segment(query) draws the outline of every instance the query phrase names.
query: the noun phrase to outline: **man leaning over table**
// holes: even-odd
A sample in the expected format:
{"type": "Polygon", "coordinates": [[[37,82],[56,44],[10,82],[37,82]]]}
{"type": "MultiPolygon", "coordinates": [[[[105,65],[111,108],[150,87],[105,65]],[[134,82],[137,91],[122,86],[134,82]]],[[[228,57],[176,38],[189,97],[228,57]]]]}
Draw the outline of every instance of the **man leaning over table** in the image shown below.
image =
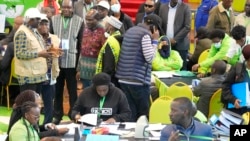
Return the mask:
{"type": "Polygon", "coordinates": [[[76,121],[80,119],[82,115],[90,113],[93,113],[98,114],[98,117],[107,123],[123,122],[127,122],[130,121],[131,116],[131,112],[127,99],[125,95],[120,89],[116,87],[111,83],[111,79],[109,75],[105,73],[102,72],[95,75],[94,76],[92,80],[92,85],[84,89],[83,91],[78,98],[73,108],[71,116],[76,121]]]}

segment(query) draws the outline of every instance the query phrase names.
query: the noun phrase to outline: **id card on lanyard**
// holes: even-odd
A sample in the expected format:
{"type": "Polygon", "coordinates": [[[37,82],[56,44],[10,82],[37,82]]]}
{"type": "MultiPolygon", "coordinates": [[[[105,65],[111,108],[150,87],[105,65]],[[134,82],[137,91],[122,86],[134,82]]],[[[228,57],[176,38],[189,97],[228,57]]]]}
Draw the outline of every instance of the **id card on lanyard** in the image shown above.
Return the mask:
{"type": "Polygon", "coordinates": [[[102,112],[103,107],[105,100],[106,97],[105,96],[101,98],[99,104],[99,108],[98,117],[100,117],[102,112]]]}

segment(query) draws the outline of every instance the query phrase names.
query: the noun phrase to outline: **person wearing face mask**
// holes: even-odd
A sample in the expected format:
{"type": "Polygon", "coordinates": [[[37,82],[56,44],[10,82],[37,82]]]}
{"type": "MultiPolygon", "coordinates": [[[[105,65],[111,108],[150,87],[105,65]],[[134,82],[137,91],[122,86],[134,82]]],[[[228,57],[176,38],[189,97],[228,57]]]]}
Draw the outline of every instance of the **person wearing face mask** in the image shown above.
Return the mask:
{"type": "Polygon", "coordinates": [[[180,56],[178,52],[173,50],[171,50],[171,44],[169,38],[166,36],[161,36],[159,40],[160,44],[158,44],[158,50],[154,59],[153,58],[152,66],[152,70],[155,71],[173,71],[180,70],[182,66],[183,61],[180,56]]]}
{"type": "Polygon", "coordinates": [[[100,21],[100,14],[97,10],[93,9],[91,9],[86,15],[86,26],[83,32],[83,34],[81,46],[81,51],[79,60],[77,68],[77,72],[76,76],[77,80],[81,80],[83,84],[84,88],[90,86],[91,84],[91,80],[95,73],[96,67],[97,58],[101,48],[105,42],[106,41],[105,34],[104,36],[105,31],[104,27],[100,24],[99,19],[100,21]]]}
{"type": "Polygon", "coordinates": [[[115,76],[116,65],[119,57],[120,49],[120,45],[119,41],[122,37],[120,31],[118,30],[122,27],[122,23],[116,18],[112,16],[111,15],[107,21],[106,26],[106,28],[105,26],[107,40],[106,41],[102,47],[99,53],[96,65],[96,73],[103,72],[104,72],[110,75],[111,77],[111,82],[116,85],[115,86],[119,87],[119,84],[117,79],[115,76]]]}
{"type": "Polygon", "coordinates": [[[197,30],[196,37],[195,35],[196,43],[195,41],[196,45],[195,48],[194,53],[189,56],[188,59],[189,59],[187,65],[187,70],[192,70],[192,67],[193,65],[198,63],[198,60],[201,53],[205,50],[210,48],[212,43],[212,41],[208,38],[209,34],[209,32],[205,27],[201,27],[197,30]]]}
{"type": "Polygon", "coordinates": [[[119,19],[120,22],[122,22],[122,25],[121,29],[120,29],[122,33],[126,33],[124,32],[127,31],[131,26],[132,28],[133,24],[131,17],[128,16],[128,15],[121,11],[121,6],[119,1],[117,0],[111,0],[111,8],[110,6],[112,14],[112,15],[118,19],[119,19]]]}
{"type": "Polygon", "coordinates": [[[212,41],[213,42],[209,51],[208,57],[205,60],[198,64],[193,65],[192,67],[192,71],[197,71],[199,67],[200,69],[201,67],[201,72],[196,76],[198,77],[204,77],[208,72],[215,60],[224,60],[227,53],[232,43],[233,45],[234,41],[234,40],[222,30],[220,29],[213,29],[210,34],[210,38],[212,41]]]}

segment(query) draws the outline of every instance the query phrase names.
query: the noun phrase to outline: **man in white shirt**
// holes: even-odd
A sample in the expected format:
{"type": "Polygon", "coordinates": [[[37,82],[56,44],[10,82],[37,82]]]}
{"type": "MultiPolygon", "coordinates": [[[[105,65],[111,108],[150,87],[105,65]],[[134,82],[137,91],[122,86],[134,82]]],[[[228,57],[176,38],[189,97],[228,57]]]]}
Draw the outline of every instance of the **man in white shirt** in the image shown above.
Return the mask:
{"type": "Polygon", "coordinates": [[[183,65],[182,70],[186,70],[187,64],[187,57],[189,48],[189,44],[190,42],[188,36],[189,33],[191,28],[191,12],[190,7],[186,4],[177,0],[170,0],[170,2],[165,4],[162,4],[160,8],[159,15],[162,19],[162,25],[163,29],[166,33],[166,35],[170,38],[172,49],[178,51],[183,61],[183,65]]]}

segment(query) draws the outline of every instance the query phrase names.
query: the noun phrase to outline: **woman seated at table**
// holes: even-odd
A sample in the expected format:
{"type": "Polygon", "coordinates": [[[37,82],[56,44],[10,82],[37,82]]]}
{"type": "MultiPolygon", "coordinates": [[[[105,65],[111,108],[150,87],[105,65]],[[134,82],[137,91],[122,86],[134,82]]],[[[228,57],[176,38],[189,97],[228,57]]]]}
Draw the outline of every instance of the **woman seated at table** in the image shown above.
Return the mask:
{"type": "Polygon", "coordinates": [[[170,41],[167,36],[161,36],[159,40],[160,41],[158,46],[158,50],[154,59],[153,58],[152,67],[153,71],[176,71],[181,69],[182,67],[183,61],[181,57],[178,52],[171,49],[171,45],[170,41]]]}
{"type": "Polygon", "coordinates": [[[24,103],[21,108],[21,112],[22,118],[17,121],[13,126],[10,131],[9,138],[10,141],[40,141],[40,139],[36,128],[38,127],[37,124],[39,120],[40,116],[40,110],[39,105],[34,102],[28,101],[24,103]]]}
{"type": "Polygon", "coordinates": [[[130,121],[131,115],[131,111],[129,107],[127,99],[125,95],[120,89],[116,87],[111,83],[111,79],[109,75],[105,73],[98,73],[93,77],[92,82],[93,83],[90,87],[85,88],[78,98],[73,108],[72,113],[72,119],[74,119],[77,121],[82,117],[80,116],[86,114],[90,113],[94,113],[98,114],[99,118],[103,120],[103,121],[107,123],[124,122],[130,121]]]}
{"type": "MultiPolygon", "coordinates": [[[[22,92],[16,97],[14,105],[13,104],[13,109],[11,114],[8,128],[7,133],[9,135],[10,131],[15,123],[22,118],[21,109],[22,104],[29,101],[37,103],[40,107],[41,103],[41,99],[39,95],[35,91],[31,90],[26,90],[22,92]]],[[[55,129],[53,124],[47,124],[45,125],[41,125],[39,126],[39,130],[40,132],[38,133],[40,138],[51,136],[55,136],[62,135],[68,132],[68,128],[65,128],[55,129]]],[[[5,140],[8,141],[9,139],[9,137],[5,140]]]]}

